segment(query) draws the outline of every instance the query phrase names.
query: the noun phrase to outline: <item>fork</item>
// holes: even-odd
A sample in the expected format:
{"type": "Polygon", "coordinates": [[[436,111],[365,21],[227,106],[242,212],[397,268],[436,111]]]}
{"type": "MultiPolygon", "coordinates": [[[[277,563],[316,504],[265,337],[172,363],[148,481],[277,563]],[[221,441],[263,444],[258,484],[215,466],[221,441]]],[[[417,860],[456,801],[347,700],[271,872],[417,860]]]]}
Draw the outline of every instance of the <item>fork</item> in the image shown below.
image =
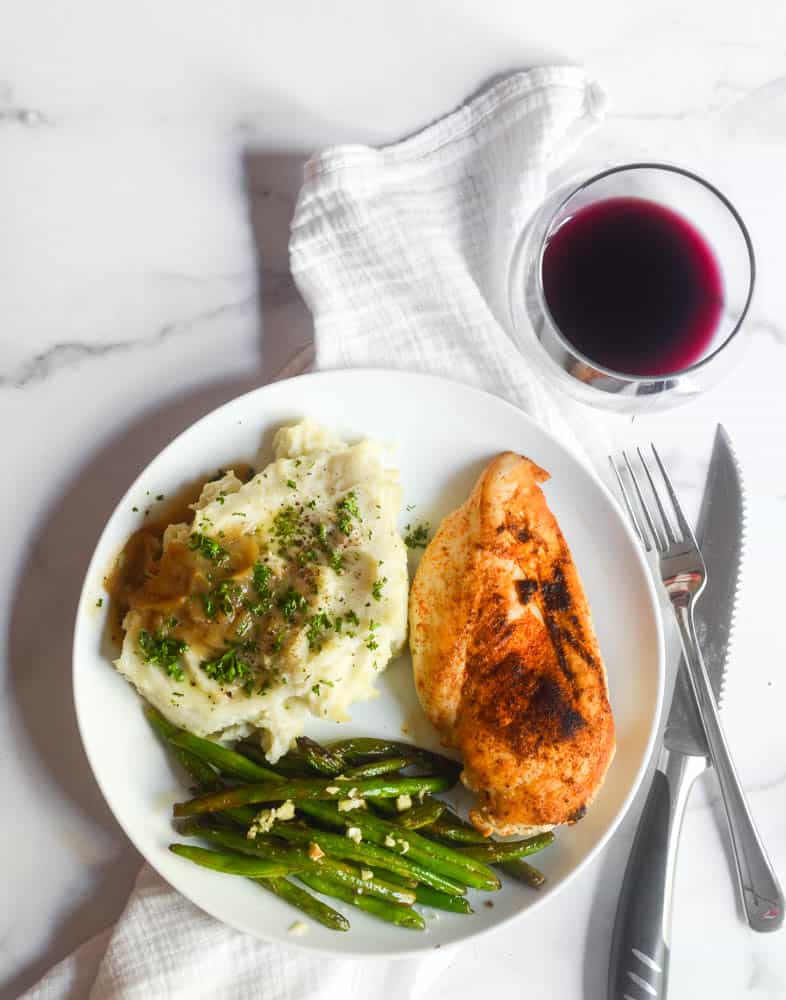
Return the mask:
{"type": "Polygon", "coordinates": [[[634,488],[638,505],[644,516],[643,522],[636,516],[634,500],[612,460],[613,466],[628,514],[646,551],[651,552],[654,547],[658,554],[660,575],[675,614],[689,679],[696,701],[708,745],[710,758],[715,767],[728,822],[739,882],[748,919],[756,929],[774,930],[782,924],[783,895],[774,872],[762,845],[730,754],[710,680],[702,655],[694,624],[694,607],[706,584],[707,576],[706,566],[693,532],[684,515],[670,479],[655,447],[651,444],[652,453],[658,467],[668,498],[657,487],[648,463],[639,447],[637,452],[656,506],[646,503],[640,480],[624,450],[622,457],[634,488]],[[676,531],[665,509],[669,503],[676,531]]]}

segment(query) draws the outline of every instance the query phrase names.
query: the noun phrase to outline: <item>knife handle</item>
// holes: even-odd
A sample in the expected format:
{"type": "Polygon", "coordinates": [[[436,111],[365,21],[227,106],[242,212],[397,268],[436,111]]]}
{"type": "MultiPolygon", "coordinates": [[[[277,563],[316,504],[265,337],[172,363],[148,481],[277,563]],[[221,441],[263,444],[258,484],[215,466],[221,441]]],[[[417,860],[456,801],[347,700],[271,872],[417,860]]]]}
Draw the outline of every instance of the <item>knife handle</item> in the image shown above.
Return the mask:
{"type": "Polygon", "coordinates": [[[712,762],[715,767],[729,828],[741,897],[748,924],[754,931],[771,932],[781,928],[784,917],[784,895],[756,828],[723,731],[714,694],[698,642],[693,615],[694,596],[685,601],[677,600],[671,595],[672,605],[678,623],[680,638],[689,677],[697,704],[712,762]]]}
{"type": "Polygon", "coordinates": [[[667,994],[672,886],[680,832],[689,791],[694,779],[705,767],[703,758],[689,757],[663,748],[639,823],[624,877],[613,929],[608,985],[608,1000],[665,1000],[667,994]]]}

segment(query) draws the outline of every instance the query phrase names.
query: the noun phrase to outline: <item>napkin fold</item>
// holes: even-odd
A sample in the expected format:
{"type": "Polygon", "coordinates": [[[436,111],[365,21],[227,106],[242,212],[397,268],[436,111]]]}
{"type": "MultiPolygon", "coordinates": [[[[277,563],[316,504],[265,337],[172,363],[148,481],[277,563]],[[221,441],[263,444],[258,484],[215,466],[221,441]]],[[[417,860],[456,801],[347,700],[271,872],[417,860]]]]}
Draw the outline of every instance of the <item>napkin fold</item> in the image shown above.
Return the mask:
{"type": "MultiPolygon", "coordinates": [[[[320,369],[363,367],[407,369],[443,375],[491,391],[518,405],[570,443],[582,435],[578,423],[538,380],[509,325],[506,283],[514,243],[545,192],[548,175],[602,117],[605,101],[601,88],[576,67],[542,67],[504,77],[445,118],[400,143],[386,147],[344,146],[328,150],[309,160],[292,225],[290,252],[292,274],[315,319],[314,354],[301,354],[286,369],[287,376],[314,363],[320,369]]],[[[452,949],[440,949],[425,959],[403,961],[331,959],[252,938],[220,924],[185,899],[145,865],[117,925],[87,943],[53,969],[25,997],[29,1000],[73,998],[136,1000],[175,997],[245,1000],[327,1000],[338,995],[368,999],[418,1000],[453,958],[452,949]]]]}
{"type": "Polygon", "coordinates": [[[518,337],[510,325],[507,283],[515,243],[546,192],[548,176],[602,118],[606,102],[603,90],[578,67],[541,67],[504,77],[453,113],[406,140],[387,147],[340,146],[310,159],[292,223],[290,261],[293,277],[315,320],[315,366],[320,369],[359,367],[406,369],[441,375],[490,391],[518,405],[581,454],[594,453],[596,443],[579,408],[564,396],[555,396],[536,374],[526,338],[518,337]]]}

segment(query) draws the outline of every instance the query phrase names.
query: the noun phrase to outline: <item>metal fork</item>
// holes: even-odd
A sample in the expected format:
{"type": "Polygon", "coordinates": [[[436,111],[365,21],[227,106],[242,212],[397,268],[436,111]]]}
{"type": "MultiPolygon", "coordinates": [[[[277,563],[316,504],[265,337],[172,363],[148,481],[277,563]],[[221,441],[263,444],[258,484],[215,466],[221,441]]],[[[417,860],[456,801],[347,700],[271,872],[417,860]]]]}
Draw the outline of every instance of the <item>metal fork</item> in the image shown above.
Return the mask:
{"type": "Polygon", "coordinates": [[[694,607],[706,584],[707,570],[693,532],[684,515],[666,470],[654,445],[650,445],[668,495],[668,501],[657,487],[647,461],[640,447],[637,452],[657,509],[647,503],[638,477],[626,453],[621,453],[645,521],[636,516],[636,505],[614,462],[612,463],[628,514],[646,551],[657,550],[661,577],[675,614],[689,679],[696,700],[712,761],[715,767],[730,830],[731,840],[747,910],[757,911],[769,905],[767,901],[782,899],[777,879],[764,850],[731,758],[710,680],[701,652],[694,623],[694,607]],[[665,508],[669,501],[676,532],[665,508]]]}

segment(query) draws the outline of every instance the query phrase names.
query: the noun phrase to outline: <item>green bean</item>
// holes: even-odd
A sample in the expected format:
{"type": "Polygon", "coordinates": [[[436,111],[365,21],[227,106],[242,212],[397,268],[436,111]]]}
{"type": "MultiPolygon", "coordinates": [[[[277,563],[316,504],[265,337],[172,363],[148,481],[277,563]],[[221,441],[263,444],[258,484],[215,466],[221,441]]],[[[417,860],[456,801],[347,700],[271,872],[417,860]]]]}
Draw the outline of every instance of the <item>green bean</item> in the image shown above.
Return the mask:
{"type": "Polygon", "coordinates": [[[399,814],[394,800],[386,799],[379,799],[372,802],[373,811],[379,813],[383,816],[395,816],[399,814]]]}
{"type": "MultiPolygon", "coordinates": [[[[348,930],[350,926],[349,922],[344,916],[311,895],[303,889],[280,875],[268,876],[262,879],[258,874],[248,875],[248,861],[258,870],[260,862],[247,858],[238,859],[235,855],[194,848],[183,850],[189,845],[171,845],[171,849],[176,853],[206,867],[231,874],[246,874],[261,886],[268,889],[323,925],[336,930],[348,930]],[[241,866],[244,870],[238,871],[238,861],[242,862],[241,866]]],[[[274,861],[269,863],[281,867],[282,862],[274,861]]]]}
{"type": "MultiPolygon", "coordinates": [[[[172,750],[178,763],[196,781],[198,786],[204,790],[217,786],[217,775],[211,766],[198,757],[186,750],[173,746],[172,750]]],[[[145,713],[147,720],[165,743],[169,743],[169,737],[177,733],[178,729],[151,706],[145,713]]]]}
{"type": "Polygon", "coordinates": [[[449,895],[427,886],[420,885],[415,888],[416,902],[446,911],[463,914],[470,914],[474,912],[468,900],[462,896],[449,895]]]}
{"type": "Polygon", "coordinates": [[[459,848],[458,851],[462,856],[485,862],[489,864],[510,861],[535,853],[549,846],[554,841],[554,834],[547,831],[524,840],[500,842],[488,842],[484,845],[459,848]]]}
{"type": "Polygon", "coordinates": [[[358,826],[367,840],[392,848],[397,853],[406,854],[407,858],[453,881],[475,888],[492,891],[500,888],[499,878],[490,868],[463,856],[445,846],[426,840],[413,831],[404,831],[401,827],[361,810],[353,811],[351,815],[339,812],[334,805],[325,802],[305,801],[297,805],[301,811],[329,825],[336,826],[358,826]]]}
{"type": "Polygon", "coordinates": [[[298,876],[302,882],[317,892],[340,899],[393,924],[410,929],[424,930],[425,923],[421,915],[414,909],[356,893],[346,887],[327,878],[313,875],[302,871],[298,876]]]}
{"type": "MultiPolygon", "coordinates": [[[[417,885],[415,889],[416,902],[436,908],[464,914],[474,913],[466,897],[448,894],[424,885],[417,885]]],[[[403,884],[404,880],[397,874],[386,873],[386,879],[397,884],[403,884]]]]}
{"type": "Polygon", "coordinates": [[[309,770],[304,760],[298,755],[294,753],[288,753],[278,760],[274,766],[269,763],[260,744],[251,738],[247,737],[235,744],[234,750],[281,778],[290,777],[300,777],[309,775],[309,770]]]}
{"type": "Polygon", "coordinates": [[[243,828],[246,829],[252,825],[258,815],[259,811],[252,806],[239,806],[223,811],[220,815],[228,818],[243,828]]]}
{"type": "Polygon", "coordinates": [[[238,852],[285,864],[290,858],[299,865],[299,871],[306,871],[329,878],[346,885],[355,891],[360,890],[378,898],[404,905],[411,905],[416,897],[410,889],[403,891],[396,886],[376,878],[364,880],[356,869],[349,865],[345,865],[326,857],[314,860],[301,848],[289,848],[277,845],[273,839],[261,836],[250,839],[231,830],[187,824],[184,831],[187,835],[196,836],[238,852]]]}
{"type": "Polygon", "coordinates": [[[308,737],[303,736],[297,738],[296,743],[300,753],[312,769],[319,773],[334,777],[342,773],[344,766],[344,761],[339,755],[335,754],[308,737]]]}
{"type": "Polygon", "coordinates": [[[391,800],[383,799],[375,800],[373,804],[375,811],[380,813],[392,822],[410,829],[418,829],[436,820],[446,807],[445,803],[431,796],[426,796],[417,805],[405,810],[399,810],[395,802],[391,800]],[[421,813],[421,806],[426,807],[421,813]]]}
{"type": "MultiPolygon", "coordinates": [[[[294,844],[307,845],[316,844],[328,857],[356,862],[366,868],[377,867],[393,873],[399,871],[403,880],[411,874],[400,856],[368,843],[357,843],[346,836],[315,829],[296,823],[285,822],[276,824],[270,832],[273,836],[294,844]],[[393,866],[386,870],[387,865],[393,866]]],[[[396,884],[404,884],[396,879],[389,879],[396,884]]]]}
{"type": "Polygon", "coordinates": [[[172,746],[173,751],[178,762],[196,782],[196,787],[199,791],[206,792],[210,790],[216,790],[222,786],[217,772],[208,764],[188,751],[172,746]]]}
{"type": "MultiPolygon", "coordinates": [[[[221,790],[224,786],[216,772],[207,764],[192,754],[178,747],[173,747],[173,752],[180,763],[197,781],[197,785],[192,791],[204,793],[221,790]]],[[[247,828],[255,819],[257,812],[253,807],[240,806],[234,809],[227,810],[223,815],[242,827],[247,828]]]]}
{"type": "Polygon", "coordinates": [[[234,744],[233,750],[281,778],[296,776],[305,776],[308,772],[304,760],[297,758],[290,760],[290,755],[288,754],[278,760],[274,766],[270,764],[261,745],[249,736],[234,744]]]}
{"type": "Polygon", "coordinates": [[[332,930],[346,931],[350,929],[350,924],[346,917],[309,893],[304,889],[285,878],[279,877],[254,880],[262,887],[269,890],[316,921],[332,930]]]}
{"type": "Polygon", "coordinates": [[[546,880],[544,875],[536,868],[523,860],[516,859],[498,865],[504,873],[515,879],[524,883],[533,888],[538,889],[542,887],[546,880]]]}
{"type": "Polygon", "coordinates": [[[409,765],[412,761],[411,757],[398,756],[400,757],[381,758],[347,769],[343,774],[348,778],[368,778],[382,775],[403,769],[409,765]]]}
{"type": "Polygon", "coordinates": [[[455,761],[440,754],[401,741],[356,737],[329,744],[328,749],[347,759],[359,759],[407,755],[422,766],[444,773],[453,775],[457,778],[462,766],[460,762],[455,761]]]}
{"type": "Polygon", "coordinates": [[[409,859],[375,844],[363,841],[359,845],[345,836],[291,823],[281,823],[274,826],[271,832],[276,836],[291,842],[305,844],[315,842],[331,857],[358,862],[368,868],[379,868],[385,871],[385,877],[388,881],[397,882],[391,875],[396,874],[411,885],[411,880],[424,883],[445,894],[464,895],[467,889],[462,885],[433,872],[409,859]]]}
{"type": "Polygon", "coordinates": [[[433,823],[425,833],[438,839],[453,843],[472,844],[486,844],[488,839],[472,826],[466,823],[457,815],[447,808],[441,817],[433,823]]]}
{"type": "Polygon", "coordinates": [[[428,798],[421,804],[399,813],[396,822],[407,829],[414,830],[426,827],[436,821],[445,809],[445,804],[438,799],[428,798]]]}
{"type": "Polygon", "coordinates": [[[302,865],[299,861],[270,860],[259,858],[252,858],[228,852],[219,852],[183,844],[173,843],[168,846],[171,852],[212,870],[234,875],[240,875],[257,879],[280,876],[299,871],[302,865]]]}
{"type": "Polygon", "coordinates": [[[289,752],[282,757],[273,765],[267,765],[278,774],[283,777],[305,778],[309,777],[313,777],[313,770],[302,756],[295,752],[289,752]]]}
{"type": "Polygon", "coordinates": [[[336,800],[358,798],[396,797],[402,794],[413,794],[422,790],[441,791],[447,787],[447,779],[443,777],[402,777],[359,780],[353,783],[343,782],[334,785],[335,780],[293,779],[271,781],[240,786],[197,797],[186,802],[178,803],[174,806],[174,816],[179,818],[209,812],[219,812],[239,805],[288,800],[298,801],[312,799],[336,800]]]}
{"type": "MultiPolygon", "coordinates": [[[[218,787],[217,774],[211,766],[201,759],[188,751],[172,745],[172,750],[181,767],[197,782],[197,787],[204,792],[218,787]]],[[[169,736],[177,733],[178,729],[155,710],[151,707],[145,710],[146,717],[150,725],[163,740],[169,744],[169,736]]]]}
{"type": "Polygon", "coordinates": [[[215,767],[222,773],[246,781],[282,781],[281,777],[273,772],[256,764],[245,757],[210,740],[203,739],[173,725],[166,720],[151,706],[147,706],[144,711],[149,722],[174,746],[189,752],[215,767]]]}
{"type": "Polygon", "coordinates": [[[415,848],[418,852],[427,856],[451,862],[453,864],[462,866],[483,876],[491,877],[492,881],[496,882],[498,888],[498,881],[488,865],[474,858],[467,851],[459,851],[429,839],[412,830],[403,831],[398,825],[389,821],[368,816],[369,822],[379,830],[383,825],[395,837],[404,837],[409,844],[411,848],[415,848]]]}

